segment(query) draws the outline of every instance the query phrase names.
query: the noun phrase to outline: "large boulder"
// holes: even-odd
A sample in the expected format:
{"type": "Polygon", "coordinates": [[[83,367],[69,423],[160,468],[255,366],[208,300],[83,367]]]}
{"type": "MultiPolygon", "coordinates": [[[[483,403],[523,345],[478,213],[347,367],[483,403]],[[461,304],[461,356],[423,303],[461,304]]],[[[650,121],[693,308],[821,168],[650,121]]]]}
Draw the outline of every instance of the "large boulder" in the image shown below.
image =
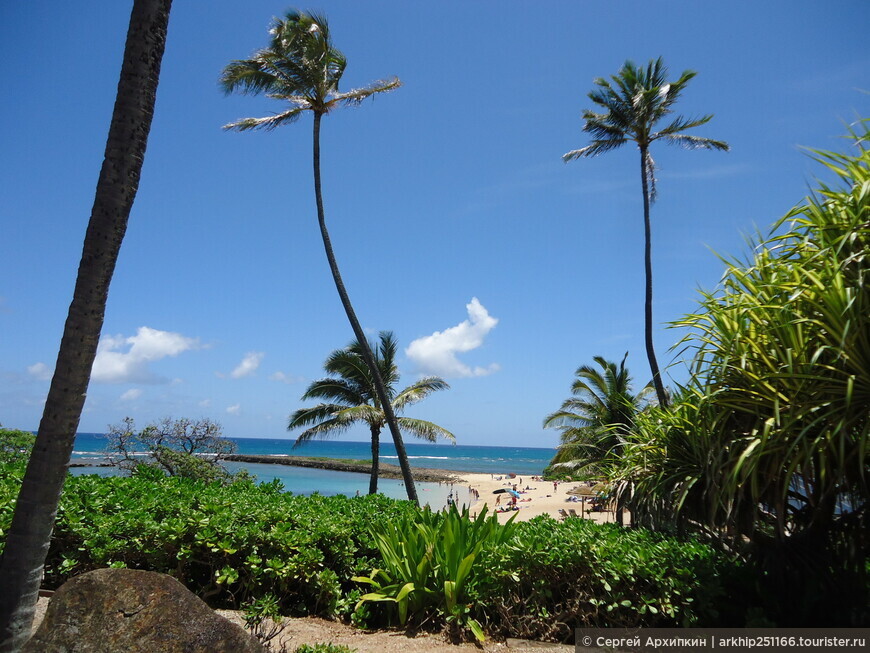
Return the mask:
{"type": "Polygon", "coordinates": [[[127,569],[101,569],[78,576],[65,583],[52,597],[43,622],[22,651],[26,653],[263,653],[263,647],[243,629],[217,614],[175,579],[165,574],[127,569]]]}

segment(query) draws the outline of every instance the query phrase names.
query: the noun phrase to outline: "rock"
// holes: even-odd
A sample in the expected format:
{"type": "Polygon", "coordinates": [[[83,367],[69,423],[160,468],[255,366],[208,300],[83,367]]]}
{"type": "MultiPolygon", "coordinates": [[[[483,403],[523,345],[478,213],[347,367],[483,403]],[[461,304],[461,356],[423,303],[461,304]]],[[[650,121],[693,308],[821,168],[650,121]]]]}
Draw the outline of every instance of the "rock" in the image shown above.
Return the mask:
{"type": "Polygon", "coordinates": [[[23,649],[23,653],[263,653],[263,647],[243,629],[217,614],[175,579],[165,574],[127,569],[100,569],[74,578],[63,585],[52,598],[42,624],[23,649]]]}

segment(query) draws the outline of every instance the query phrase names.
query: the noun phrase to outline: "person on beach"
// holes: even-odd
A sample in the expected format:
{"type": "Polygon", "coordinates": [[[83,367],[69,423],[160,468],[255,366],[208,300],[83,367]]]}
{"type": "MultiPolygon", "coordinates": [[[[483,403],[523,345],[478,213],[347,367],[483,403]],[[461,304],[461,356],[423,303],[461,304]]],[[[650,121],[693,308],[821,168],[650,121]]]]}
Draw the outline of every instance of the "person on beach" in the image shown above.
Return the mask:
{"type": "Polygon", "coordinates": [[[554,481],[553,486],[553,488],[554,494],[557,490],[558,481],[554,481]]]}

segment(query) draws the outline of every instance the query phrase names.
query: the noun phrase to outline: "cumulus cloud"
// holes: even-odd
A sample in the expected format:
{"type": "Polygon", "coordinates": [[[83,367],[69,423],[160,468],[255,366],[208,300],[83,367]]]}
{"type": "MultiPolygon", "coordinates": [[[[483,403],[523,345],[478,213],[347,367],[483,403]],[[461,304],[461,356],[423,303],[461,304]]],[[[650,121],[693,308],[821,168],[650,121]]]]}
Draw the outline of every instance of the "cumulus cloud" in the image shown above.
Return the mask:
{"type": "Polygon", "coordinates": [[[92,370],[91,380],[104,383],[167,383],[166,379],[157,376],[148,368],[149,364],[167,357],[174,357],[186,351],[201,348],[198,339],[189,338],[177,333],[163,331],[143,326],[138,329],[136,335],[128,337],[120,336],[101,336],[92,370]]]}
{"type": "Polygon", "coordinates": [[[248,352],[236,368],[231,372],[230,376],[235,379],[246,377],[252,375],[259,367],[264,357],[264,352],[248,352]]]}
{"type": "Polygon", "coordinates": [[[457,354],[470,351],[481,346],[486,336],[498,323],[498,319],[491,316],[477,298],[473,297],[467,306],[468,319],[455,326],[412,341],[405,351],[406,355],[415,363],[421,372],[447,377],[466,377],[483,376],[499,370],[499,366],[494,363],[486,367],[470,367],[457,358],[457,354]]]}
{"type": "Polygon", "coordinates": [[[232,405],[227,407],[226,410],[227,413],[233,415],[239,415],[241,411],[241,405],[237,403],[237,404],[232,405]]]}
{"type": "Polygon", "coordinates": [[[123,401],[131,401],[139,398],[143,393],[142,389],[134,388],[128,390],[121,395],[120,398],[123,401]]]}
{"type": "Polygon", "coordinates": [[[42,381],[50,380],[54,371],[45,364],[41,362],[39,362],[27,367],[28,374],[34,379],[42,381]]]}

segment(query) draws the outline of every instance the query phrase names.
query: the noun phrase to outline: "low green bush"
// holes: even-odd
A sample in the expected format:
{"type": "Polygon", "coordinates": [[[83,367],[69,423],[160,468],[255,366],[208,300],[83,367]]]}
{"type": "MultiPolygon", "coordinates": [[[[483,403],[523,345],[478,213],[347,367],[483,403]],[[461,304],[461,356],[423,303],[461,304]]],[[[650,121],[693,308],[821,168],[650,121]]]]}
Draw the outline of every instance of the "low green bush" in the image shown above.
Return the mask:
{"type": "Polygon", "coordinates": [[[725,584],[740,571],[740,567],[705,544],[666,537],[641,529],[626,529],[613,524],[598,524],[581,518],[559,522],[544,516],[517,525],[516,535],[510,545],[484,550],[480,562],[486,573],[477,576],[471,590],[478,617],[489,631],[506,636],[552,640],[571,641],[575,627],[680,627],[717,625],[729,617],[718,611],[727,602],[725,584]]]}
{"type": "MultiPolygon", "coordinates": [[[[70,577],[97,568],[112,566],[152,570],[171,574],[212,605],[235,607],[246,601],[270,594],[279,598],[283,613],[332,615],[351,610],[360,593],[354,593],[350,577],[372,569],[378,554],[369,533],[370,524],[396,519],[414,509],[413,505],[377,495],[356,498],[290,495],[276,482],[260,485],[247,481],[224,485],[177,478],[70,476],[66,483],[45,568],[45,587],[57,587],[70,577]]],[[[8,528],[21,473],[8,466],[5,474],[0,470],[0,541],[8,528]]]]}
{"type": "MultiPolygon", "coordinates": [[[[560,522],[544,517],[504,527],[483,515],[473,520],[454,511],[446,514],[418,510],[411,503],[374,495],[356,498],[290,495],[276,481],[258,486],[248,480],[225,485],[175,477],[68,477],[45,569],[45,586],[53,589],[73,575],[108,566],[138,568],[171,574],[215,607],[248,607],[252,610],[349,617],[356,625],[369,626],[400,617],[413,627],[446,625],[455,635],[464,632],[569,641],[576,626],[682,626],[745,625],[744,616],[727,613],[730,605],[745,611],[758,603],[745,569],[704,544],[667,537],[641,529],[627,529],[576,519],[560,522]],[[372,590],[365,602],[357,576],[372,590]],[[397,613],[403,600],[407,613],[397,613]]],[[[23,471],[21,465],[0,465],[0,551],[12,517],[13,506],[23,471]]]]}

